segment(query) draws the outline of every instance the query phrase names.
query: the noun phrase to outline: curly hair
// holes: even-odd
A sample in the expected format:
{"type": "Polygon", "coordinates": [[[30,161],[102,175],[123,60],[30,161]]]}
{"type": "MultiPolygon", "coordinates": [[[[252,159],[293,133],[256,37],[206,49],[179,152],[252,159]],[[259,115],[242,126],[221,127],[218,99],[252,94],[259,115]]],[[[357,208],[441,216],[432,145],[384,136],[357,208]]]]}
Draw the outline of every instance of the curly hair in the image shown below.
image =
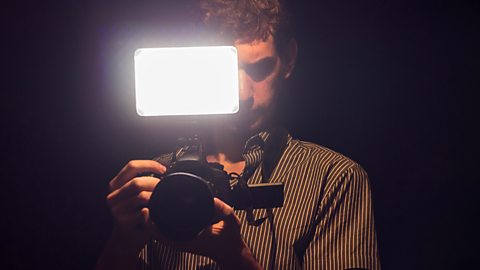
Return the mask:
{"type": "Polygon", "coordinates": [[[280,53],[292,36],[290,23],[291,17],[286,8],[284,1],[280,0],[198,0],[198,6],[201,13],[200,17],[205,26],[231,41],[251,42],[255,40],[261,40],[265,41],[270,35],[274,37],[275,46],[280,53]]]}

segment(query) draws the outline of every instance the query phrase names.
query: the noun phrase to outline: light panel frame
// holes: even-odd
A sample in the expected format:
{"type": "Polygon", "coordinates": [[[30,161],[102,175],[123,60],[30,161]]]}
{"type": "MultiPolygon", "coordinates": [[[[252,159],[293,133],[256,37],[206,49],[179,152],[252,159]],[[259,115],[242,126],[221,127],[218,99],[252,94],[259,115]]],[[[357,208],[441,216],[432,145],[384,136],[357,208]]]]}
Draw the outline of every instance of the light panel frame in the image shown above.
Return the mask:
{"type": "Polygon", "coordinates": [[[134,55],[135,69],[135,94],[137,115],[144,116],[198,115],[219,114],[232,114],[238,112],[239,103],[238,59],[236,47],[231,46],[210,46],[206,47],[180,47],[158,48],[141,48],[136,50],[134,55]]]}

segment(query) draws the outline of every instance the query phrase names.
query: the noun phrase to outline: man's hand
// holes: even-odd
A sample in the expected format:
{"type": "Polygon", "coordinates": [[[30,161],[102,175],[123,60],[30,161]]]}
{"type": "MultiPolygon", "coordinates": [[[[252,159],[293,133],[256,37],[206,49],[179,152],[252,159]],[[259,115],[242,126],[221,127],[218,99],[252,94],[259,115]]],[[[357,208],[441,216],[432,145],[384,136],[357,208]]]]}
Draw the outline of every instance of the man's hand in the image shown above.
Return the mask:
{"type": "Polygon", "coordinates": [[[166,171],[166,167],[155,161],[149,160],[135,160],[129,162],[120,171],[109,183],[110,192],[107,197],[107,201],[113,215],[115,222],[115,228],[98,261],[95,268],[97,270],[112,269],[135,269],[138,261],[138,257],[139,253],[152,233],[147,205],[153,190],[160,180],[158,178],[138,175],[147,173],[162,174],[166,171]]]}
{"type": "MultiPolygon", "coordinates": [[[[250,250],[243,240],[240,231],[241,224],[239,220],[236,216],[233,209],[218,198],[214,198],[215,213],[214,218],[215,223],[207,228],[196,238],[187,242],[173,242],[167,243],[178,249],[201,255],[206,256],[216,261],[222,269],[261,269],[251,253],[250,250]]],[[[157,238],[161,241],[165,241],[163,237],[157,234],[157,238]]]]}
{"type": "Polygon", "coordinates": [[[149,213],[147,206],[153,190],[160,180],[157,178],[149,176],[137,176],[143,173],[163,174],[166,170],[165,166],[153,160],[135,160],[127,163],[115,177],[109,182],[110,192],[107,197],[107,201],[115,221],[116,231],[116,236],[120,238],[132,248],[140,250],[146,242],[151,234],[150,226],[149,213]]]}

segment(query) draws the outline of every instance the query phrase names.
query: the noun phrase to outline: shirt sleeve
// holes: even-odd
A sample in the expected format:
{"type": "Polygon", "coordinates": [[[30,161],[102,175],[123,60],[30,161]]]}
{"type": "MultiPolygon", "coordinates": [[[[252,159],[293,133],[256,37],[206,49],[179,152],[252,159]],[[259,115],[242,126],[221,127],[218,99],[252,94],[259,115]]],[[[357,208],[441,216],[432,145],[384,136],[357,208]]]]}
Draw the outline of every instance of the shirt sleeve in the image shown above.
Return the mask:
{"type": "Polygon", "coordinates": [[[355,165],[338,173],[334,173],[326,182],[317,212],[315,232],[305,252],[303,265],[305,269],[380,269],[380,265],[374,224],[373,211],[370,186],[367,174],[359,164],[355,165]]]}

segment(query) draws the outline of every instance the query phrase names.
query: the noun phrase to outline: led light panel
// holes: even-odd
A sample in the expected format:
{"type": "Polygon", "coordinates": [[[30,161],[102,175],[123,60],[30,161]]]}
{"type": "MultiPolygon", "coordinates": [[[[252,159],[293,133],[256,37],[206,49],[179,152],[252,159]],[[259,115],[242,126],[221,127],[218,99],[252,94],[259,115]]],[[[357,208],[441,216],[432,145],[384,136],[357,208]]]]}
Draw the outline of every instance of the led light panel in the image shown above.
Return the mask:
{"type": "Polygon", "coordinates": [[[135,51],[135,85],[137,113],[142,116],[185,115],[228,114],[237,113],[239,106],[237,49],[231,46],[213,46],[211,47],[149,48],[143,48],[135,51]]]}

